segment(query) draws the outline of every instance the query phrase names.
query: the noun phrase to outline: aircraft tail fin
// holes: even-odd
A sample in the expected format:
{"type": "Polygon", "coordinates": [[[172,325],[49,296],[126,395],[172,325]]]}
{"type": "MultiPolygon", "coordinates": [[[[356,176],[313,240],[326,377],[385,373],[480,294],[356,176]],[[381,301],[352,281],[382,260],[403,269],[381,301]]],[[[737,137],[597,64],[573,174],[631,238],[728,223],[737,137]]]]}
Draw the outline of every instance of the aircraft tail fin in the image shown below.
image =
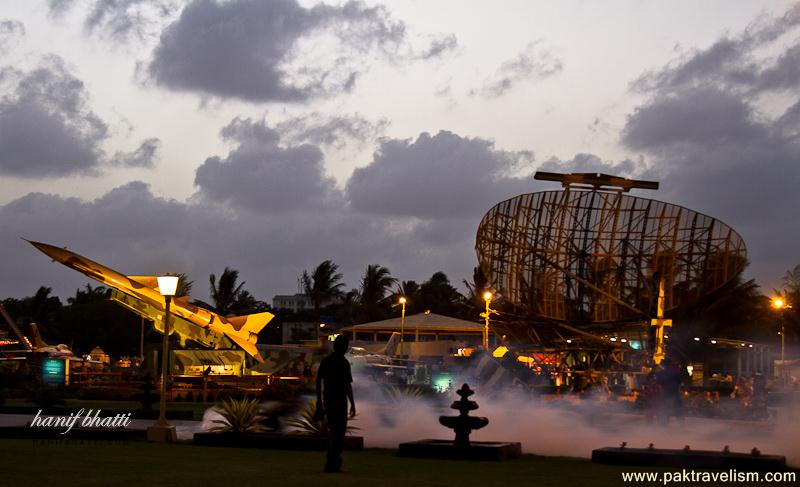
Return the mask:
{"type": "Polygon", "coordinates": [[[226,333],[226,336],[232,340],[260,363],[264,361],[255,345],[257,339],[257,335],[272,319],[274,315],[267,312],[225,318],[233,327],[237,333],[226,333]]]}
{"type": "Polygon", "coordinates": [[[241,333],[250,333],[257,334],[271,321],[274,316],[273,314],[266,312],[232,317],[227,317],[226,320],[231,323],[236,330],[241,333]]]}
{"type": "Polygon", "coordinates": [[[264,360],[254,343],[239,336],[231,334],[226,334],[226,336],[232,340],[256,360],[260,363],[264,363],[264,360]]]}
{"type": "Polygon", "coordinates": [[[380,353],[391,357],[395,356],[396,352],[397,352],[400,340],[400,334],[396,332],[393,332],[383,349],[380,353]]]}
{"type": "Polygon", "coordinates": [[[29,323],[29,332],[30,340],[34,348],[41,348],[49,346],[42,338],[39,332],[38,327],[36,323],[29,323]]]}

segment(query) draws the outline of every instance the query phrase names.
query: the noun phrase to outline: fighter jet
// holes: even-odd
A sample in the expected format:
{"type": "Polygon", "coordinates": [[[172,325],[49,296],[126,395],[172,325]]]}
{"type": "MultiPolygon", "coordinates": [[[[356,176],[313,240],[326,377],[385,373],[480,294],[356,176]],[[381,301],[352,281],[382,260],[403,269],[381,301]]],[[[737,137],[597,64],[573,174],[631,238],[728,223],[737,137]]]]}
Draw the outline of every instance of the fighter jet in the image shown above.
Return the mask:
{"type": "Polygon", "coordinates": [[[36,323],[29,323],[28,330],[28,335],[23,334],[15,322],[8,313],[4,306],[0,303],[0,314],[10,328],[17,336],[19,340],[16,340],[10,343],[15,345],[22,344],[26,350],[11,350],[5,351],[4,357],[0,358],[0,361],[13,360],[25,360],[24,354],[31,353],[42,353],[47,354],[49,358],[64,359],[78,359],[66,344],[51,345],[47,344],[42,338],[40,334],[36,323]]]}
{"type": "MultiPolygon", "coordinates": [[[[268,312],[232,317],[224,317],[212,311],[190,304],[188,295],[173,299],[171,306],[171,331],[177,332],[183,344],[187,338],[214,348],[231,348],[231,340],[260,362],[264,362],[256,347],[258,332],[275,316],[268,312]]],[[[155,328],[163,333],[164,329],[163,318],[165,310],[165,299],[160,293],[156,276],[127,276],[79,255],[66,249],[38,242],[29,241],[32,245],[52,259],[101,283],[112,288],[111,299],[142,316],[153,321],[155,328]]]]}
{"type": "Polygon", "coordinates": [[[354,359],[362,361],[369,365],[396,365],[395,355],[400,341],[400,333],[393,332],[386,344],[380,350],[374,351],[369,351],[363,347],[355,345],[350,348],[348,355],[354,359]]]}
{"type": "Polygon", "coordinates": [[[32,352],[47,353],[50,358],[76,358],[75,354],[69,348],[66,344],[50,345],[43,340],[40,334],[36,323],[29,323],[29,338],[33,346],[32,352]]]}

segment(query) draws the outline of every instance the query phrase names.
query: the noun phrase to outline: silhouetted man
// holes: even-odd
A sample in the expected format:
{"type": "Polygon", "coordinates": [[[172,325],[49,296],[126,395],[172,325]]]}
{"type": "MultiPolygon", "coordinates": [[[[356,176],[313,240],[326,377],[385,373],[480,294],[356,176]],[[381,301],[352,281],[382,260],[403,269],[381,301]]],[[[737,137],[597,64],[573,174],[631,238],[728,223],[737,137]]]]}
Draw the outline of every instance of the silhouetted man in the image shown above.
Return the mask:
{"type": "Polygon", "coordinates": [[[349,346],[349,338],[343,334],[337,336],[333,345],[334,351],[321,361],[317,374],[316,383],[317,405],[318,411],[323,411],[328,423],[328,444],[325,471],[331,473],[341,471],[342,460],[341,456],[347,425],[347,405],[348,399],[350,404],[350,418],[356,414],[355,405],[352,390],[352,378],[350,364],[344,356],[349,346]]]}
{"type": "Polygon", "coordinates": [[[681,396],[681,388],[688,376],[687,372],[671,359],[667,358],[664,362],[663,368],[656,373],[656,379],[662,391],[663,411],[664,416],[662,419],[666,425],[669,421],[669,416],[674,415],[678,421],[683,422],[683,410],[681,396]]]}

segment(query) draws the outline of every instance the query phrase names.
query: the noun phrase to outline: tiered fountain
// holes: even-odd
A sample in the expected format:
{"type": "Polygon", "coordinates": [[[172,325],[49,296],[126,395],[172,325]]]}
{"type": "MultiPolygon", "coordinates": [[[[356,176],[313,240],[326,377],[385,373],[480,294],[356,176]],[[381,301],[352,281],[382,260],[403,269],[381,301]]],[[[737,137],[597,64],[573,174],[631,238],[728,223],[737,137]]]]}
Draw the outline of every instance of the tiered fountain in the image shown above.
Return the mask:
{"type": "Polygon", "coordinates": [[[471,442],[469,438],[472,431],[485,427],[489,422],[488,418],[482,417],[469,416],[469,412],[479,408],[476,402],[468,399],[474,393],[466,383],[457,392],[461,399],[452,403],[451,408],[459,411],[459,416],[439,416],[439,423],[455,431],[455,441],[428,439],[399,444],[399,456],[412,457],[451,459],[488,460],[502,460],[518,457],[521,453],[521,444],[517,442],[493,442],[481,441],[471,442]]]}

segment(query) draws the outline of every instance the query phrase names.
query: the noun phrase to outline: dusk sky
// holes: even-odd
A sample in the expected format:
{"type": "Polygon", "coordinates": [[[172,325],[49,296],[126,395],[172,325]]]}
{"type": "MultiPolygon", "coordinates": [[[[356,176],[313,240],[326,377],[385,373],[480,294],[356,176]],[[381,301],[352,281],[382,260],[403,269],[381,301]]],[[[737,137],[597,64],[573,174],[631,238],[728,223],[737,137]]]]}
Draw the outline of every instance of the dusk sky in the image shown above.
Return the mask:
{"type": "Polygon", "coordinates": [[[745,238],[751,263],[745,273],[770,293],[800,258],[800,3],[787,1],[468,1],[316,2],[289,0],[3,0],[0,9],[0,298],[28,296],[43,284],[65,299],[89,279],[48,259],[19,237],[60,245],[129,275],[186,272],[195,283],[195,298],[207,298],[208,275],[232,266],[259,300],[296,292],[299,274],[328,258],[339,264],[349,288],[356,287],[367,264],[384,264],[398,279],[423,281],[440,269],[459,287],[475,265],[474,236],[483,214],[496,203],[521,193],[560,188],[531,178],[535,170],[606,173],[661,181],[661,190],[631,193],[681,205],[723,220],[745,238]]]}

